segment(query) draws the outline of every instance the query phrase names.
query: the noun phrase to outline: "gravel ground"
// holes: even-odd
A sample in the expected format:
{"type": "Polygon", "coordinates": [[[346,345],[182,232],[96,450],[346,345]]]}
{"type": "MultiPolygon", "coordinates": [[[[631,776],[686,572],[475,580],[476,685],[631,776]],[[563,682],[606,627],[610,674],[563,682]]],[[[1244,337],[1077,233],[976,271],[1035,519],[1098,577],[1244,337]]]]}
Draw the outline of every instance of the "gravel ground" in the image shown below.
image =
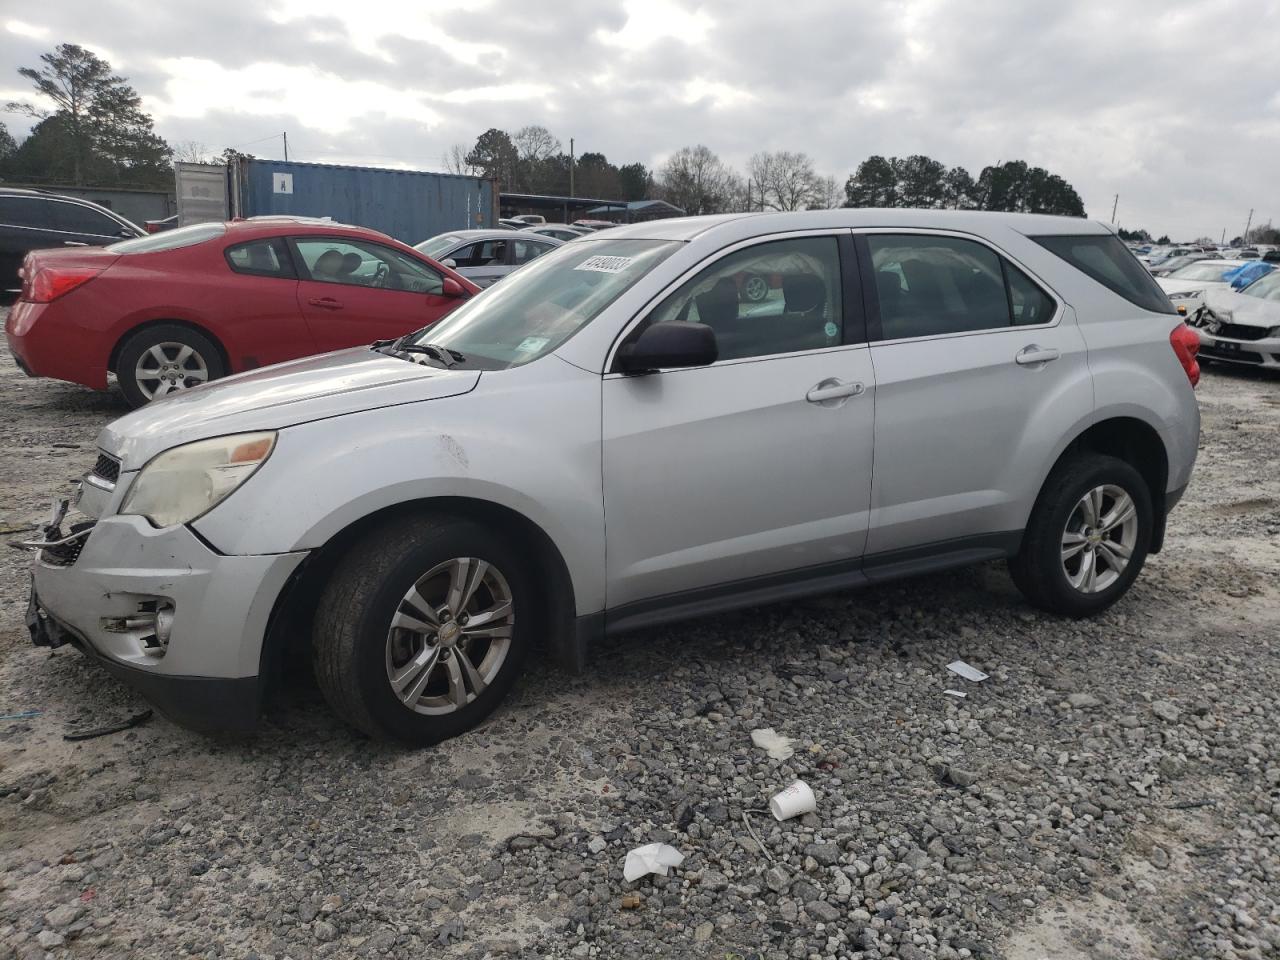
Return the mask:
{"type": "MultiPolygon", "coordinates": [[[[62,734],[126,717],[144,706],[72,649],[30,648],[22,625],[27,583],[25,558],[8,550],[0,560],[0,713],[42,710],[31,720],[0,720],[0,957],[1280,957],[1280,379],[1210,370],[1199,392],[1205,418],[1203,449],[1193,485],[1172,520],[1166,549],[1113,611],[1093,622],[1065,622],[1031,612],[998,564],[623,638],[596,652],[585,677],[567,678],[539,666],[481,730],[430,750],[413,752],[371,744],[334,721],[312,685],[297,682],[280,697],[256,740],[210,740],[156,718],[132,731],[76,744],[62,734]],[[646,842],[670,842],[686,856],[669,878],[621,877],[625,851],[646,842]],[[819,796],[817,813],[781,825],[757,811],[772,792],[800,776],[819,796]],[[796,740],[796,756],[771,761],[749,732],[767,725],[796,740]],[[977,685],[949,675],[944,666],[958,656],[992,674],[977,685]]],[[[92,464],[94,435],[123,406],[118,396],[25,379],[0,351],[0,403],[9,424],[0,440],[0,530],[13,531],[44,513],[50,495],[92,464]]]]}

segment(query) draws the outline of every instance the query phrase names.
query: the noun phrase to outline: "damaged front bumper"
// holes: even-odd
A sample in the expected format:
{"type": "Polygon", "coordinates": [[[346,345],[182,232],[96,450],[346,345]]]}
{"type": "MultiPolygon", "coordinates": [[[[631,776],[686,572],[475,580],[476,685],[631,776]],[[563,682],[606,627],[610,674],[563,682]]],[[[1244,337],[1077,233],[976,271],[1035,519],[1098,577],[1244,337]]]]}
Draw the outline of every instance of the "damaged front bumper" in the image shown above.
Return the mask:
{"type": "Polygon", "coordinates": [[[247,730],[255,726],[261,705],[261,652],[272,610],[286,583],[308,554],[300,552],[253,556],[220,555],[184,525],[157,529],[142,517],[114,515],[63,529],[55,511],[55,522],[43,528],[44,538],[14,545],[36,550],[26,622],[34,644],[55,647],[70,641],[140,693],[162,712],[183,725],[206,730],[247,730]]]}

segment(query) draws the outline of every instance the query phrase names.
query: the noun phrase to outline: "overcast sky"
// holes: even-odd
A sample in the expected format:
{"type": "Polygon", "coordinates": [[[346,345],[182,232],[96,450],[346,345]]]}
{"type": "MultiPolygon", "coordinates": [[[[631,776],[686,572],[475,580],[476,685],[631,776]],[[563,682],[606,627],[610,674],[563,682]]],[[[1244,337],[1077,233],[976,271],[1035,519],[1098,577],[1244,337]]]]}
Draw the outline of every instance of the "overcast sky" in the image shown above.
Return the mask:
{"type": "MultiPolygon", "coordinates": [[[[1280,0],[898,0],[741,0],[700,4],[689,0],[464,0],[223,0],[202,4],[145,0],[59,0],[55,3],[11,5],[0,16],[0,103],[29,94],[16,70],[60,42],[78,42],[107,58],[140,91],[161,135],[171,142],[199,141],[216,153],[229,144],[264,157],[280,157],[279,131],[287,130],[292,159],[439,169],[452,143],[471,143],[485,128],[543,124],[578,152],[601,151],[617,164],[637,160],[656,167],[678,147],[702,142],[740,169],[755,150],[802,150],[842,182],[867,155],[925,154],[976,173],[986,164],[1019,158],[1061,174],[1079,190],[1090,217],[1108,220],[1118,192],[1118,223],[1184,238],[1239,234],[1252,206],[1255,222],[1280,221],[1280,0]]],[[[0,113],[16,137],[25,133],[29,120],[0,113]]]]}

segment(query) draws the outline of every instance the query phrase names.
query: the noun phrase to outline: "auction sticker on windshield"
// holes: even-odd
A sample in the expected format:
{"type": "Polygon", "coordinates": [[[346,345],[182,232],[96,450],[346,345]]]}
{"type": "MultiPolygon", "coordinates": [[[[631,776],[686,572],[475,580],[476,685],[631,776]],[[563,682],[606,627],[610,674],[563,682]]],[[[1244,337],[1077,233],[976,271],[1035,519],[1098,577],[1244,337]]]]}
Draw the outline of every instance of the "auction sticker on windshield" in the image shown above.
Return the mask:
{"type": "Polygon", "coordinates": [[[549,341],[549,337],[541,337],[531,336],[524,339],[515,348],[517,353],[535,353],[543,349],[549,341]]]}
{"type": "Polygon", "coordinates": [[[615,274],[622,272],[634,262],[634,258],[621,256],[597,255],[588,258],[572,269],[583,271],[588,271],[615,274]]]}

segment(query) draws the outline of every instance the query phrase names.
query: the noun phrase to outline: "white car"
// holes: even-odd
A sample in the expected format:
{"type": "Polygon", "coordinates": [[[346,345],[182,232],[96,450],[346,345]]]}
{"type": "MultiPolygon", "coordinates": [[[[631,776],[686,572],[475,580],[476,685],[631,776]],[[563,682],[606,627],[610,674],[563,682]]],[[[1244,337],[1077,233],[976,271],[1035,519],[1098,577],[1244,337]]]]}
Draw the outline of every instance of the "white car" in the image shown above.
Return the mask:
{"type": "Polygon", "coordinates": [[[1210,289],[1229,289],[1230,281],[1222,279],[1224,275],[1248,263],[1244,260],[1208,260],[1194,262],[1164,277],[1157,277],[1156,282],[1169,296],[1175,308],[1183,315],[1188,315],[1200,306],[1205,292],[1210,289]]]}
{"type": "Polygon", "coordinates": [[[1189,325],[1195,329],[1201,341],[1199,356],[1210,360],[1265,367],[1273,370],[1280,369],[1280,271],[1273,271],[1237,293],[1228,289],[1208,291],[1202,304],[1188,320],[1189,325]]]}

